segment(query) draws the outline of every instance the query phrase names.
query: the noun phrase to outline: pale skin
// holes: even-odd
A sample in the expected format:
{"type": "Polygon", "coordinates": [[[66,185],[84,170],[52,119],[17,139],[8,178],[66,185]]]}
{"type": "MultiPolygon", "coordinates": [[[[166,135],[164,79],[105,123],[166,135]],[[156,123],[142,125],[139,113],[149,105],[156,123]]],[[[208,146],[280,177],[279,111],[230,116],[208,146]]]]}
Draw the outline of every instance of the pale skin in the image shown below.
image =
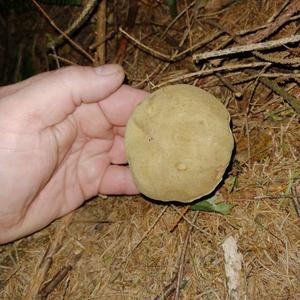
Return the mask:
{"type": "Polygon", "coordinates": [[[81,205],[86,200],[98,194],[134,194],[138,193],[126,161],[124,150],[124,136],[127,121],[135,107],[147,92],[123,85],[124,73],[121,67],[116,65],[107,65],[98,69],[90,67],[71,67],[38,75],[17,84],[0,88],[0,244],[9,242],[30,234],[44,227],[56,219],[70,212],[81,205]]]}

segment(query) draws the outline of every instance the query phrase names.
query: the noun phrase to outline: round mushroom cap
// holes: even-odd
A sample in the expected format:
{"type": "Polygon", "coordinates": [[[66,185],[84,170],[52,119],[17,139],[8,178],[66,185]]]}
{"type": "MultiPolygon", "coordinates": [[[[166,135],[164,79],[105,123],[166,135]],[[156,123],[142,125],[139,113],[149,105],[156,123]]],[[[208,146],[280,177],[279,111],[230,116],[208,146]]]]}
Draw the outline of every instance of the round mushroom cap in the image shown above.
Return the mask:
{"type": "Polygon", "coordinates": [[[189,85],[180,84],[161,88],[148,96],[136,107],[127,125],[125,140],[125,146],[126,156],[135,182],[140,192],[150,198],[165,201],[171,201],[190,202],[212,192],[220,182],[231,158],[234,142],[230,127],[230,116],[224,105],[219,100],[209,93],[199,88],[189,85]]]}

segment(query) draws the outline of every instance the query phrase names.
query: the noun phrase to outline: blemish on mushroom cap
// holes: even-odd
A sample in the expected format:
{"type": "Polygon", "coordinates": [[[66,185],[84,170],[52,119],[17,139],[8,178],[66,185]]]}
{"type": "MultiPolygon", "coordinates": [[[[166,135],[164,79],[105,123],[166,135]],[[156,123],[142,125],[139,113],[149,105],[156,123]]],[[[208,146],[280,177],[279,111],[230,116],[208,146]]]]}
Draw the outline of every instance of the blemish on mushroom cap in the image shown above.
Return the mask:
{"type": "Polygon", "coordinates": [[[230,116],[223,104],[215,97],[202,89],[187,85],[181,84],[162,88],[149,96],[137,106],[127,125],[125,140],[125,146],[126,154],[136,185],[142,193],[151,198],[164,201],[174,201],[188,202],[201,197],[213,191],[222,179],[223,174],[230,160],[234,144],[232,134],[229,126],[230,116]]]}
{"type": "Polygon", "coordinates": [[[177,163],[176,166],[177,170],[182,171],[183,171],[187,170],[187,166],[183,163],[177,163]]]}

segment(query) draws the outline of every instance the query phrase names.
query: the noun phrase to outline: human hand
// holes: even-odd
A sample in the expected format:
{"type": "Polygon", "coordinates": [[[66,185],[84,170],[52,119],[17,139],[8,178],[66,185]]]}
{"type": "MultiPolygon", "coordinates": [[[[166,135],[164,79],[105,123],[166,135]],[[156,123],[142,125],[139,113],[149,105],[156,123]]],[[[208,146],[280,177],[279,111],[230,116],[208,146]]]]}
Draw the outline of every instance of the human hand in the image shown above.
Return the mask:
{"type": "Polygon", "coordinates": [[[14,85],[0,88],[0,229],[0,244],[22,237],[42,228],[55,219],[66,214],[78,207],[87,199],[98,194],[134,194],[138,193],[126,162],[124,151],[124,136],[126,124],[134,108],[146,92],[123,85],[124,73],[121,67],[116,65],[107,65],[98,69],[89,67],[70,67],[51,72],[41,74],[14,85]]]}

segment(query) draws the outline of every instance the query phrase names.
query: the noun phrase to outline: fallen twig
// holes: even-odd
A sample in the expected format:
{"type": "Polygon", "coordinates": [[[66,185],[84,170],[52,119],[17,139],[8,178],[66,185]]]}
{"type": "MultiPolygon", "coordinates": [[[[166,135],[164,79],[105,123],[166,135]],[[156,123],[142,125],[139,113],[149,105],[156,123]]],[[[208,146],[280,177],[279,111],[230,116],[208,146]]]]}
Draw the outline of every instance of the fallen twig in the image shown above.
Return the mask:
{"type": "Polygon", "coordinates": [[[154,300],[164,300],[175,291],[176,287],[177,279],[177,274],[171,281],[171,283],[169,285],[165,286],[164,291],[159,295],[154,298],[154,300]]]}
{"type": "MultiPolygon", "coordinates": [[[[125,27],[127,31],[131,32],[134,26],[138,12],[139,7],[137,1],[133,0],[129,0],[129,6],[127,18],[126,22],[125,27]]],[[[119,41],[119,47],[115,56],[114,62],[120,64],[122,64],[126,53],[127,43],[127,39],[123,37],[121,37],[119,41]]]]}
{"type": "MultiPolygon", "coordinates": [[[[190,224],[186,234],[184,241],[184,244],[181,253],[179,263],[178,273],[177,280],[176,290],[174,298],[174,300],[179,300],[180,292],[180,285],[182,281],[184,269],[185,260],[186,256],[187,248],[192,230],[193,230],[193,226],[191,225],[190,224]]],[[[193,220],[192,218],[192,223],[196,223],[195,222],[199,214],[199,211],[197,211],[194,215],[193,220]]]]}
{"type": "Polygon", "coordinates": [[[274,22],[274,21],[281,13],[289,4],[290,2],[290,0],[286,0],[284,4],[280,7],[280,9],[276,12],[268,19],[267,23],[271,23],[274,22]]]}
{"type": "Polygon", "coordinates": [[[270,63],[276,64],[287,65],[295,67],[299,67],[300,61],[300,59],[298,58],[290,58],[292,59],[286,58],[281,58],[263,54],[257,51],[254,51],[253,54],[257,57],[265,61],[272,62],[270,63]]]}
{"type": "MultiPolygon", "coordinates": [[[[225,86],[234,94],[235,98],[240,99],[243,97],[243,94],[239,89],[232,85],[230,81],[222,76],[221,72],[216,72],[215,75],[224,85],[225,86]]],[[[213,64],[209,61],[208,61],[204,64],[210,69],[214,68],[213,67],[213,64]]]]}
{"type": "MultiPolygon", "coordinates": [[[[107,5],[106,0],[102,0],[98,8],[97,15],[97,42],[99,42],[106,38],[106,9],[107,5]]],[[[105,46],[105,42],[103,43],[99,43],[97,47],[95,63],[98,65],[101,65],[105,64],[106,56],[105,46]]]]}
{"type": "MultiPolygon", "coordinates": [[[[243,30],[237,32],[236,35],[239,36],[243,36],[256,32],[260,30],[266,29],[267,27],[271,26],[272,23],[265,23],[267,24],[260,25],[256,27],[243,30]]],[[[299,19],[300,17],[300,15],[297,15],[292,17],[287,20],[286,19],[286,23],[294,21],[299,19]]]]}
{"type": "Polygon", "coordinates": [[[171,205],[172,208],[178,213],[180,217],[178,219],[171,228],[172,229],[169,229],[170,232],[174,231],[178,224],[181,220],[181,219],[185,220],[188,224],[192,226],[197,230],[204,234],[205,235],[207,235],[207,232],[202,229],[198,226],[196,225],[185,216],[186,212],[190,209],[190,205],[189,205],[181,212],[175,205],[171,205]]]}
{"type": "Polygon", "coordinates": [[[175,205],[171,205],[172,208],[179,214],[179,218],[177,218],[177,219],[168,231],[172,233],[177,227],[180,222],[185,216],[185,215],[189,209],[189,206],[187,206],[183,209],[182,213],[175,205]]]}
{"type": "Polygon", "coordinates": [[[275,73],[270,72],[269,73],[257,74],[249,76],[250,77],[235,80],[232,84],[235,85],[245,83],[255,79],[259,76],[260,77],[270,78],[274,78],[292,79],[296,79],[300,78],[300,74],[298,73],[291,73],[273,72],[275,73]]]}
{"type": "Polygon", "coordinates": [[[299,0],[294,0],[296,1],[292,1],[286,10],[282,15],[277,18],[277,20],[270,24],[268,27],[257,34],[248,42],[252,43],[256,43],[261,41],[265,39],[275,32],[284,24],[288,21],[290,20],[290,18],[300,10],[300,4],[299,0]]]}
{"type": "MultiPolygon", "coordinates": [[[[300,60],[299,58],[285,59],[268,55],[262,53],[257,51],[253,51],[252,54],[257,57],[265,61],[270,62],[275,64],[290,65],[295,67],[299,67],[300,60]]],[[[205,22],[215,27],[221,31],[222,31],[230,36],[229,40],[227,42],[231,41],[235,41],[237,44],[241,44],[244,42],[239,38],[237,33],[234,33],[220,25],[220,24],[214,21],[210,20],[206,20],[205,22]]],[[[215,50],[217,50],[224,48],[223,47],[220,48],[215,50]]]]}
{"type": "MultiPolygon", "coordinates": [[[[286,44],[298,42],[300,41],[300,35],[295,35],[288,37],[270,41],[257,43],[246,45],[229,48],[221,50],[205,52],[206,53],[201,53],[193,55],[193,60],[197,63],[201,60],[206,59],[220,57],[222,56],[235,54],[254,51],[257,50],[264,50],[279,47],[286,44]]],[[[299,58],[299,62],[300,64],[300,60],[299,58]]]]}
{"type": "MultiPolygon", "coordinates": [[[[81,13],[77,19],[64,31],[64,35],[62,32],[61,35],[56,38],[55,37],[49,46],[50,47],[56,47],[60,46],[63,42],[65,37],[65,35],[69,36],[71,35],[81,27],[91,15],[93,12],[95,8],[98,3],[98,0],[88,0],[84,8],[82,9],[81,13]]],[[[103,2],[102,0],[101,3],[103,2]]]]}
{"type": "MultiPolygon", "coordinates": [[[[47,13],[42,7],[36,0],[32,0],[32,1],[36,6],[38,9],[44,16],[47,19],[54,29],[56,29],[65,39],[69,41],[71,45],[72,45],[80,52],[92,62],[94,61],[93,57],[87,52],[79,45],[75,42],[63,31],[59,28],[47,13]]],[[[54,46],[53,45],[51,41],[50,48],[54,46]]]]}
{"type": "Polygon", "coordinates": [[[297,190],[295,186],[293,186],[292,189],[292,197],[294,204],[298,217],[300,217],[300,196],[297,192],[297,190]]]}
{"type": "Polygon", "coordinates": [[[189,79],[194,77],[207,76],[215,73],[216,72],[220,72],[224,71],[228,72],[233,71],[240,69],[244,69],[261,67],[270,66],[271,64],[272,63],[260,62],[253,62],[253,63],[234,65],[228,65],[221,67],[211,69],[207,70],[202,70],[186,74],[183,75],[175,78],[170,79],[156,86],[156,88],[159,88],[165,85],[176,82],[189,79]]]}
{"type": "Polygon", "coordinates": [[[189,54],[197,50],[218,37],[223,34],[222,32],[218,32],[210,36],[206,39],[175,55],[168,55],[155,50],[148,46],[144,44],[132,36],[122,28],[120,26],[119,30],[124,36],[132,42],[138,47],[145,52],[158,59],[169,62],[175,62],[180,60],[184,58],[189,54]]]}
{"type": "Polygon", "coordinates": [[[51,280],[44,284],[39,293],[42,299],[46,299],[49,294],[61,283],[69,272],[74,269],[75,264],[78,262],[81,257],[83,253],[84,252],[79,252],[72,257],[70,262],[68,265],[63,267],[53,276],[51,280]]]}
{"type": "Polygon", "coordinates": [[[108,40],[109,40],[114,37],[114,35],[117,33],[113,30],[111,31],[102,38],[98,39],[95,43],[91,44],[89,47],[90,50],[94,50],[96,48],[100,45],[104,43],[108,40]]]}
{"type": "Polygon", "coordinates": [[[234,0],[210,0],[205,7],[205,11],[210,12],[217,12],[224,9],[225,8],[229,6],[236,1],[234,0]]]}
{"type": "MultiPolygon", "coordinates": [[[[243,95],[242,91],[238,88],[233,86],[229,80],[225,78],[224,77],[220,72],[217,72],[214,74],[224,85],[225,86],[234,94],[235,98],[240,99],[244,96],[243,95]]],[[[215,51],[218,50],[222,49],[228,45],[234,39],[230,37],[229,39],[219,45],[214,49],[215,51]]],[[[205,60],[205,65],[210,69],[214,67],[220,66],[220,62],[218,60],[217,65],[215,62],[207,60],[206,62],[205,60]]],[[[223,32],[223,28],[217,24],[213,21],[212,20],[213,26],[217,27],[220,31],[221,32],[223,32]]],[[[211,21],[209,20],[204,21],[210,24],[211,21]]],[[[199,22],[199,25],[202,26],[202,22],[199,22]]],[[[205,30],[205,28],[202,29],[205,30]]]]}
{"type": "Polygon", "coordinates": [[[165,287],[163,292],[159,295],[154,298],[154,300],[163,300],[170,295],[175,292],[174,298],[172,299],[177,300],[178,300],[180,295],[180,291],[181,287],[184,282],[182,278],[183,278],[184,267],[187,249],[188,244],[192,230],[195,225],[196,224],[194,224],[199,214],[198,210],[194,215],[191,223],[188,228],[184,238],[184,242],[179,259],[176,274],[169,284],[165,287]]]}
{"type": "MultiPolygon", "coordinates": [[[[274,92],[283,98],[283,100],[287,102],[295,111],[298,114],[300,114],[300,101],[295,98],[295,97],[291,95],[283,89],[276,83],[275,82],[268,79],[269,78],[262,77],[258,77],[258,80],[273,91],[274,92]]],[[[253,71],[251,70],[247,70],[246,73],[248,73],[250,75],[254,75],[253,71]]]]}
{"type": "Polygon", "coordinates": [[[62,268],[62,269],[57,272],[51,280],[51,281],[44,285],[44,286],[39,293],[41,297],[45,299],[56,287],[65,277],[72,269],[72,267],[73,266],[69,265],[62,268]]]}
{"type": "MultiPolygon", "coordinates": [[[[257,75],[259,81],[268,87],[283,98],[299,115],[300,113],[300,102],[294,97],[287,92],[277,84],[278,83],[273,82],[267,78],[261,77],[257,75]]],[[[229,30],[223,29],[235,42],[240,43],[241,43],[240,39],[238,38],[232,33],[229,30]]],[[[253,54],[258,57],[264,56],[262,54],[256,51],[253,51],[253,54]]],[[[250,75],[255,75],[255,72],[251,70],[248,70],[244,72],[250,75]]],[[[213,23],[212,24],[214,25],[218,28],[220,29],[220,25],[213,23]]],[[[295,35],[291,37],[297,37],[300,41],[300,35],[295,35]]],[[[246,46],[239,46],[241,47],[235,47],[237,48],[241,48],[246,46]]],[[[258,43],[261,44],[265,44],[270,42],[265,42],[267,43],[258,43]]],[[[231,50],[229,49],[225,49],[224,51],[227,50],[231,50]]],[[[298,58],[299,63],[300,63],[300,59],[298,58]]],[[[292,38],[290,37],[288,38],[284,38],[287,39],[292,38]]],[[[273,42],[275,41],[270,41],[273,42]]],[[[257,45],[259,44],[254,44],[257,45]]],[[[250,50],[251,51],[254,49],[250,50]]]]}
{"type": "Polygon", "coordinates": [[[167,204],[166,206],[164,206],[160,213],[157,217],[152,224],[144,234],[140,240],[139,240],[137,244],[136,243],[130,251],[129,251],[124,259],[124,262],[126,262],[128,258],[143,241],[145,239],[155,226],[166,211],[168,208],[167,204]]]}
{"type": "Polygon", "coordinates": [[[78,64],[68,59],[62,57],[55,54],[50,53],[49,56],[57,60],[61,61],[70,65],[76,65],[78,64]]]}
{"type": "Polygon", "coordinates": [[[168,25],[164,31],[160,36],[160,39],[164,39],[163,38],[169,30],[181,17],[182,16],[197,2],[195,1],[194,1],[191,3],[175,17],[168,25]]]}
{"type": "Polygon", "coordinates": [[[45,253],[37,269],[25,296],[24,300],[36,299],[39,293],[42,284],[52,264],[52,258],[59,248],[61,247],[65,233],[66,228],[68,227],[72,220],[74,212],[67,214],[63,219],[60,226],[59,226],[54,238],[49,244],[48,248],[45,253]]]}

